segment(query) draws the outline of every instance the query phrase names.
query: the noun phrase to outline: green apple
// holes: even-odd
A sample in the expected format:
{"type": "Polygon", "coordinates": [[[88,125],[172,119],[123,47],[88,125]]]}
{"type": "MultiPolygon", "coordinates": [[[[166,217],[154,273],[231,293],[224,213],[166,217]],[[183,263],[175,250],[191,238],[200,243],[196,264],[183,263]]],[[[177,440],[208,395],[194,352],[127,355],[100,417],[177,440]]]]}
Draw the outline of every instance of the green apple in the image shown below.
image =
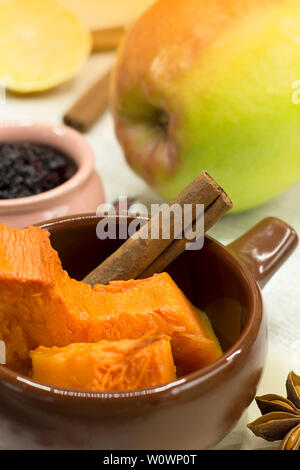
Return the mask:
{"type": "Polygon", "coordinates": [[[300,1],[294,0],[158,0],[138,21],[129,32],[119,52],[112,85],[112,107],[117,135],[129,164],[163,197],[171,199],[204,168],[224,187],[234,202],[235,212],[248,209],[267,201],[297,182],[300,178],[300,103],[300,17],[300,1]]]}

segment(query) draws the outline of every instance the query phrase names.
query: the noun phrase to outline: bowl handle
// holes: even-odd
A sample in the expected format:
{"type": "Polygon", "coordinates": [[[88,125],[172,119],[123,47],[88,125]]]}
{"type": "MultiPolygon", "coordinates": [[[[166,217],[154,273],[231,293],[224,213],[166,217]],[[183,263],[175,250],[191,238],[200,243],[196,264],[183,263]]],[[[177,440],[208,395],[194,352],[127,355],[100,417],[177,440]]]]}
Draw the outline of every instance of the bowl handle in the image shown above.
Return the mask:
{"type": "Polygon", "coordinates": [[[260,286],[264,287],[269,280],[295,249],[298,243],[298,237],[296,231],[286,223],[279,219],[274,217],[270,217],[262,220],[245,234],[227,246],[230,251],[247,266],[260,286]]]}

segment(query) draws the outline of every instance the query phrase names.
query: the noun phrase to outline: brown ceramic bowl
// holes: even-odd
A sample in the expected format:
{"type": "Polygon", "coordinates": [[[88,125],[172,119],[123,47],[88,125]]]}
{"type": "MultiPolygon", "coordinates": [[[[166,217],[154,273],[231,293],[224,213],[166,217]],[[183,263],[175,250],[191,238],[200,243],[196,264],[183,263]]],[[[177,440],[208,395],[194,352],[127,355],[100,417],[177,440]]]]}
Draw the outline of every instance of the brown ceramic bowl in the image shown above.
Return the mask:
{"type": "MultiPolygon", "coordinates": [[[[296,246],[298,238],[294,230],[279,219],[270,218],[261,222],[249,232],[226,248],[207,236],[203,250],[185,252],[167,270],[193,303],[207,312],[221,341],[225,354],[211,366],[164,386],[139,391],[123,393],[93,393],[65,390],[46,386],[1,367],[0,372],[0,426],[1,444],[3,448],[69,448],[109,449],[204,449],[212,447],[229,432],[254,397],[265,361],[267,344],[267,327],[260,288],[271,276],[296,246]]],[[[44,223],[43,227],[50,231],[52,244],[58,251],[64,266],[73,277],[81,279],[120,245],[120,240],[98,240],[96,236],[96,225],[99,219],[91,214],[66,218],[44,223]]]]}

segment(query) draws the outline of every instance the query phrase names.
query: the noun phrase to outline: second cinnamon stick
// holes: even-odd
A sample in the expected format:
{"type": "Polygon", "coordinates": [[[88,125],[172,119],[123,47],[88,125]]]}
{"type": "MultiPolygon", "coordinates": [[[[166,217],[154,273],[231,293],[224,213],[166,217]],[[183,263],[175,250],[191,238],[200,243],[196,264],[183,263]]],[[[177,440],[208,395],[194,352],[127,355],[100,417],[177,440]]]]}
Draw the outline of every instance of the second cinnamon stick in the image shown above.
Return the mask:
{"type": "Polygon", "coordinates": [[[92,45],[93,43],[92,52],[102,52],[111,51],[117,49],[125,33],[125,26],[118,26],[116,27],[106,28],[104,29],[94,30],[91,32],[92,36],[92,45]]]}
{"type": "Polygon", "coordinates": [[[107,109],[109,104],[109,88],[111,72],[109,71],[92,85],[88,90],[71,108],[64,116],[64,123],[76,129],[81,132],[87,132],[92,126],[107,109]]]}

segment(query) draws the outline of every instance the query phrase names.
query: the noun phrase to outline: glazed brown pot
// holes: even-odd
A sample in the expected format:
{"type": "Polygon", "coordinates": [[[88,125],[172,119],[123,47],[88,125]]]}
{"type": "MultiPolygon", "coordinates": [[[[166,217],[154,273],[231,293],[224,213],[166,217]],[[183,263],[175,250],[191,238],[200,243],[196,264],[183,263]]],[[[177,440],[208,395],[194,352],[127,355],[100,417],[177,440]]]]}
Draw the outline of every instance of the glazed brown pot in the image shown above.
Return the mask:
{"type": "MultiPolygon", "coordinates": [[[[212,447],[228,433],[254,398],[265,360],[267,345],[267,328],[260,287],[264,285],[297,245],[298,238],[294,230],[282,221],[274,218],[264,220],[242,237],[226,248],[207,236],[203,250],[185,252],[167,270],[192,302],[209,315],[225,352],[222,358],[210,366],[167,385],[142,391],[122,393],[92,393],[63,390],[38,384],[27,377],[17,375],[4,367],[0,367],[0,427],[1,443],[4,448],[66,448],[113,449],[204,449],[212,447]]],[[[72,277],[81,279],[120,245],[122,240],[98,240],[96,234],[97,216],[87,215],[59,219],[41,225],[51,232],[51,242],[58,251],[64,266],[72,277]]]]}

